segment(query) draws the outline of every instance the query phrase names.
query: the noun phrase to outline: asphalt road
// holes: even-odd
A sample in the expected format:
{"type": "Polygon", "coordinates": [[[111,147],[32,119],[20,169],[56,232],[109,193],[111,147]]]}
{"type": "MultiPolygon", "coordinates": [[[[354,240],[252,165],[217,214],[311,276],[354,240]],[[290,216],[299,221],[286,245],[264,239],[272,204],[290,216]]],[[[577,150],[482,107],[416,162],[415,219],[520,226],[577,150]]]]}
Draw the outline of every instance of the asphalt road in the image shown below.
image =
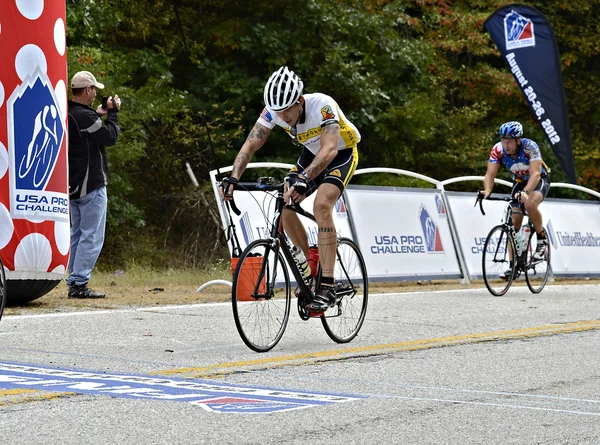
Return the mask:
{"type": "Polygon", "coordinates": [[[371,295],[367,318],[359,336],[349,345],[334,344],[325,333],[318,320],[302,321],[294,314],[280,344],[268,354],[251,352],[239,339],[228,304],[212,304],[15,316],[5,316],[0,322],[0,428],[3,444],[209,444],[302,443],[355,444],[376,443],[431,444],[600,444],[600,286],[596,285],[549,286],[538,296],[523,288],[512,288],[505,297],[497,298],[480,289],[422,293],[371,295]]]}

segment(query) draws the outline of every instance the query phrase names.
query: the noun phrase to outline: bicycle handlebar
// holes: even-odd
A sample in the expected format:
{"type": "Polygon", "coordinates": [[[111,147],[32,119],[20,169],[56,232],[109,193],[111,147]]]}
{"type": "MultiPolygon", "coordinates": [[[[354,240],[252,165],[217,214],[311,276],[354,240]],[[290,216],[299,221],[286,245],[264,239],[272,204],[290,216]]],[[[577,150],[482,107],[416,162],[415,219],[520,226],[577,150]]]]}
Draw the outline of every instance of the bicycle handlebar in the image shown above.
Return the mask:
{"type": "MultiPolygon", "coordinates": [[[[480,189],[477,193],[477,195],[474,207],[479,203],[480,210],[482,214],[482,215],[486,215],[483,209],[483,193],[480,189]]],[[[487,200],[494,201],[501,201],[508,202],[512,201],[512,197],[493,197],[487,196],[489,197],[485,199],[487,200]]]]}
{"type": "MultiPolygon", "coordinates": [[[[245,191],[261,191],[268,192],[270,191],[283,192],[284,188],[284,183],[276,181],[273,177],[261,177],[255,182],[238,182],[236,188],[245,191]]],[[[231,200],[227,201],[236,215],[241,215],[241,212],[235,203],[233,194],[231,200]]]]}

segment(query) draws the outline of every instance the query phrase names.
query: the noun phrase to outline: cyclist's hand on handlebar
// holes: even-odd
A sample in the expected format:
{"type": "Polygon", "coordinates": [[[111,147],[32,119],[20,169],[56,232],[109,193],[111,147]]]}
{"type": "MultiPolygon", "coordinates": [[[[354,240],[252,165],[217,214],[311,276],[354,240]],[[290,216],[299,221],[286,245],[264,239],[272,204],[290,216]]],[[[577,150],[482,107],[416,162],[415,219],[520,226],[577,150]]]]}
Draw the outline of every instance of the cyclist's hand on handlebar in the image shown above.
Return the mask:
{"type": "Polygon", "coordinates": [[[224,177],[221,182],[219,187],[219,191],[221,198],[227,201],[231,200],[233,197],[233,192],[236,187],[238,183],[238,179],[233,177],[224,177]]]}
{"type": "Polygon", "coordinates": [[[515,199],[519,202],[521,203],[525,203],[529,198],[529,194],[525,191],[524,190],[516,193],[513,197],[515,199]]]}
{"type": "Polygon", "coordinates": [[[308,184],[307,179],[298,175],[290,175],[287,179],[289,182],[290,186],[285,195],[284,198],[286,202],[291,198],[294,203],[300,203],[304,198],[308,190],[308,184]]]}

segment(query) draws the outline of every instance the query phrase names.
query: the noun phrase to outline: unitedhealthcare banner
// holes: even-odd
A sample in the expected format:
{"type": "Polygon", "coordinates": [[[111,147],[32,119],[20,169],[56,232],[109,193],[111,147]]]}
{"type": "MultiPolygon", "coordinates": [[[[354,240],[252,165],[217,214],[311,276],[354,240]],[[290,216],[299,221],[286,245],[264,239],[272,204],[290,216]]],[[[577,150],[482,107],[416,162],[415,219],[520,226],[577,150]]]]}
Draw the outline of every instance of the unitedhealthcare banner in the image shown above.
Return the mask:
{"type": "MultiPolygon", "coordinates": [[[[551,263],[554,276],[561,277],[596,277],[600,275],[600,206],[597,201],[582,201],[547,198],[540,206],[551,247],[551,263]]],[[[457,192],[445,192],[453,216],[461,251],[464,255],[466,265],[471,279],[482,279],[482,257],[483,247],[488,234],[493,227],[501,223],[507,203],[496,201],[484,201],[485,216],[481,214],[478,206],[473,206],[474,200],[473,193],[457,192]]]]}
{"type": "Polygon", "coordinates": [[[571,183],[576,184],[576,174],[572,149],[572,144],[560,60],[556,38],[547,19],[535,8],[520,4],[511,4],[498,9],[485,21],[484,25],[494,41],[513,75],[539,124],[543,130],[559,162],[571,183]]]}

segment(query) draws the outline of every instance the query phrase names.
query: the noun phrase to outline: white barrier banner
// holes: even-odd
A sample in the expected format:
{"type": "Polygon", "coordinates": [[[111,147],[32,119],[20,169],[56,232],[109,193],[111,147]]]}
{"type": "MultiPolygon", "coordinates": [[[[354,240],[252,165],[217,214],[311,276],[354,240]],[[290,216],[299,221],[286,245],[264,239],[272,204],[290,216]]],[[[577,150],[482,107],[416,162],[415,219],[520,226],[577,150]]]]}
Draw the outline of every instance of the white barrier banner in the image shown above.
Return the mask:
{"type": "Polygon", "coordinates": [[[551,263],[555,276],[600,276],[600,205],[596,202],[579,202],[563,200],[545,200],[540,206],[547,232],[551,245],[551,263]]]}
{"type": "MultiPolygon", "coordinates": [[[[600,205],[594,202],[547,199],[538,207],[542,213],[552,250],[551,262],[554,276],[600,276],[600,205]]],[[[496,201],[483,201],[485,216],[480,213],[479,206],[474,207],[475,193],[458,193],[448,192],[446,195],[456,226],[459,242],[464,255],[467,268],[471,278],[482,278],[482,251],[487,236],[492,227],[501,224],[507,203],[496,201]]]]}
{"type": "Polygon", "coordinates": [[[399,189],[387,187],[368,187],[349,185],[346,190],[346,195],[359,246],[365,259],[370,280],[388,281],[392,280],[458,278],[462,277],[440,191],[435,190],[419,189],[399,189]]]}
{"type": "MultiPolygon", "coordinates": [[[[502,201],[483,201],[483,208],[486,214],[483,216],[478,205],[474,206],[476,198],[476,193],[470,193],[446,192],[447,201],[451,211],[456,228],[458,238],[464,257],[467,269],[471,278],[478,279],[482,279],[482,254],[484,245],[488,234],[493,227],[502,223],[507,203],[502,201]]],[[[494,195],[497,196],[509,196],[507,195],[494,195]]]]}

